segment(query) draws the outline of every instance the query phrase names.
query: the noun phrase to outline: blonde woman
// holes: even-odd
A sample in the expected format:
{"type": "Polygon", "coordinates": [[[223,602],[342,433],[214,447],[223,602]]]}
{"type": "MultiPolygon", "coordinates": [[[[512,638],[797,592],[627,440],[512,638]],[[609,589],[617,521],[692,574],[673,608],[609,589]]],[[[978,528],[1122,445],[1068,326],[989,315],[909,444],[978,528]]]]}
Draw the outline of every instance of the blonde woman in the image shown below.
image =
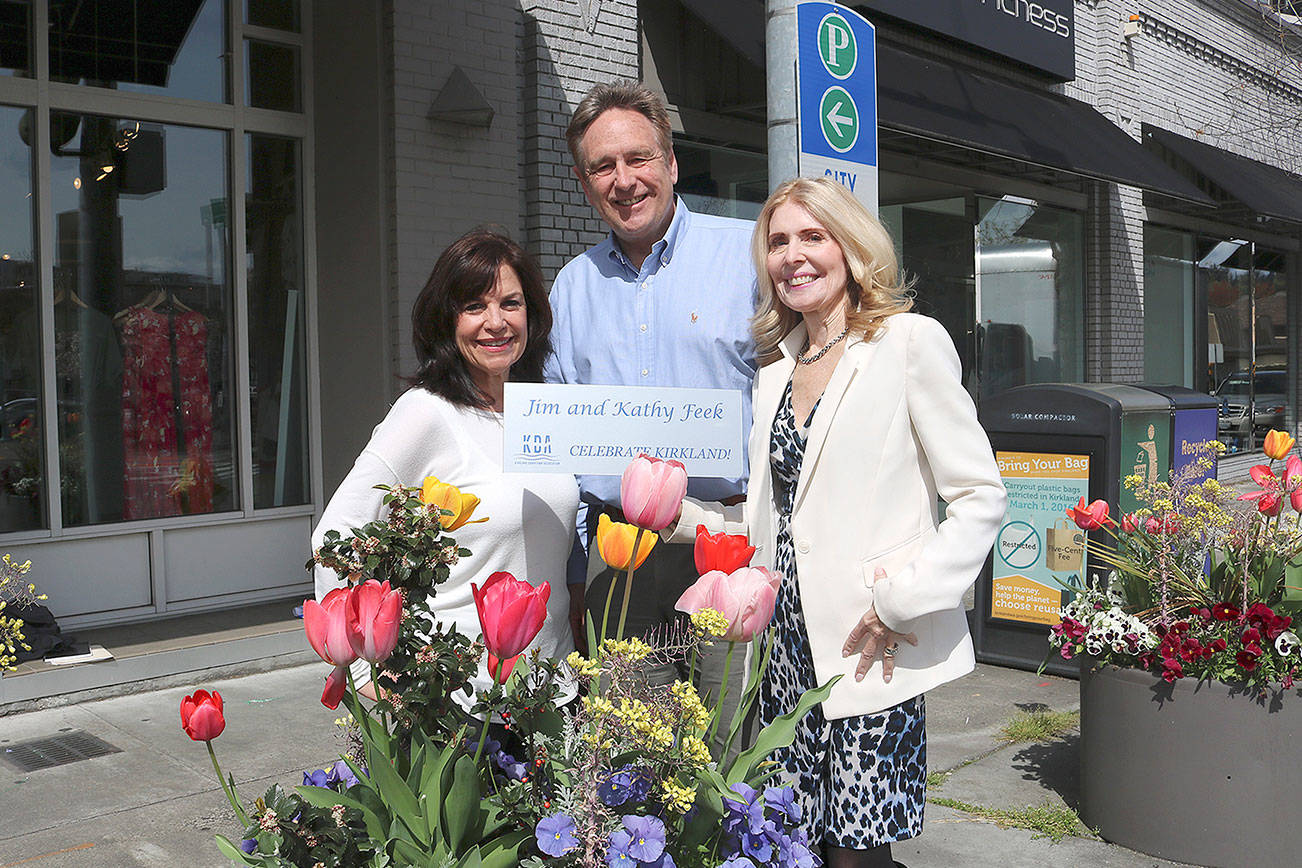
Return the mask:
{"type": "Polygon", "coordinates": [[[924,691],[971,671],[975,662],[962,600],[985,560],[1003,516],[1005,497],[989,444],[961,382],[959,361],[947,332],[934,320],[913,313],[887,231],[843,187],[828,180],[796,179],[777,188],[757,220],[752,249],[759,277],[759,306],[752,325],[762,366],[753,385],[754,421],[748,445],[752,471],[747,502],[735,509],[688,500],[670,538],[686,540],[697,524],[748,534],[758,550],[754,561],[783,575],[774,622],[778,638],[759,699],[762,724],[791,709],[802,692],[842,675],[828,699],[804,718],[793,745],[776,756],[798,793],[810,849],[821,848],[831,868],[892,866],[891,844],[921,832],[926,777],[924,691]],[[945,521],[938,520],[938,497],[947,502],[945,521]]]}

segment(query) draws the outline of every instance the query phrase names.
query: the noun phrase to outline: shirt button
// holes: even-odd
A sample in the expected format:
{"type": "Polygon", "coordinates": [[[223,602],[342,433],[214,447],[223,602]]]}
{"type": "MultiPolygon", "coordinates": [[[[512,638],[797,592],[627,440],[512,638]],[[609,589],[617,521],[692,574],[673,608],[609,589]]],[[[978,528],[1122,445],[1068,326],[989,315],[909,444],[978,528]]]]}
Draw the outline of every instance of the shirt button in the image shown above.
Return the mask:
{"type": "Polygon", "coordinates": [[[808,553],[811,549],[810,543],[806,540],[800,540],[797,544],[797,549],[799,553],[804,554],[808,553]]]}
{"type": "Polygon", "coordinates": [[[645,377],[649,376],[649,370],[644,368],[641,372],[641,376],[645,377]]]}
{"type": "Polygon", "coordinates": [[[640,331],[642,332],[646,332],[648,327],[645,323],[639,326],[640,331]]]}

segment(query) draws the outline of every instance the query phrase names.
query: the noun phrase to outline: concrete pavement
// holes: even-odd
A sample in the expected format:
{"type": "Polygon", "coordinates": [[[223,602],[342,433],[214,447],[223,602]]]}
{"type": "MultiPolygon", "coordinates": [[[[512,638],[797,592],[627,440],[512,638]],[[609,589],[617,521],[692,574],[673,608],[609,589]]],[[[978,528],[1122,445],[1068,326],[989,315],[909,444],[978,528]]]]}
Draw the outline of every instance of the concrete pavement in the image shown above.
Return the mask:
{"type": "MultiPolygon", "coordinates": [[[[245,801],[251,801],[273,782],[297,786],[303,770],[333,762],[342,748],[332,713],[318,703],[326,666],[316,664],[163,689],[0,717],[0,757],[16,743],[80,729],[117,747],[120,752],[25,774],[0,761],[0,868],[113,868],[133,866],[216,868],[227,864],[215,848],[212,835],[240,833],[201,743],[191,742],[179,728],[179,699],[199,686],[219,690],[225,700],[227,728],[214,743],[224,768],[234,776],[245,801]]],[[[1076,740],[1073,734],[1045,743],[1008,744],[999,737],[1002,726],[1019,712],[1040,708],[1069,712],[1079,707],[1076,681],[983,665],[968,677],[927,694],[930,771],[950,772],[928,795],[977,807],[1020,809],[1044,804],[1076,806],[1076,740]]],[[[968,812],[931,803],[922,837],[896,845],[895,857],[910,868],[1043,868],[1047,866],[1165,866],[1173,864],[1101,842],[1084,830],[1055,844],[1026,830],[1001,827],[968,812]]]]}

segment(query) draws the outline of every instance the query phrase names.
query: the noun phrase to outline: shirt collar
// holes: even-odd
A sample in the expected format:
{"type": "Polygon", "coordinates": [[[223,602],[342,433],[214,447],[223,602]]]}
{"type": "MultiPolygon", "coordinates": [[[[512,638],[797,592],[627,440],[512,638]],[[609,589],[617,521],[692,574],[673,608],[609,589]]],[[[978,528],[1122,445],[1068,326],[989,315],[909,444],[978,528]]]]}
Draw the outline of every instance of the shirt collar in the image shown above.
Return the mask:
{"type": "MultiPolygon", "coordinates": [[[[681,198],[675,195],[675,209],[671,223],[663,238],[654,244],[642,268],[650,272],[655,272],[660,268],[669,264],[677,253],[688,230],[691,213],[681,198]]],[[[613,231],[608,234],[611,257],[636,275],[639,271],[624,254],[613,231]]]]}

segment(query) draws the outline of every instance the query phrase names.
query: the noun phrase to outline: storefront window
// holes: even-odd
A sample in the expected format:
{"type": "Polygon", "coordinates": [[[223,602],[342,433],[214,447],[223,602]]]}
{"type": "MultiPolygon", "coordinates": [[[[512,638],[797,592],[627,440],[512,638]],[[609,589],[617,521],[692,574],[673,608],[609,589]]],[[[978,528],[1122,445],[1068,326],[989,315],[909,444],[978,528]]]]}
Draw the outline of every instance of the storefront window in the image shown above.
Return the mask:
{"type": "Polygon", "coordinates": [[[1246,240],[1208,236],[1148,225],[1145,231],[1145,369],[1147,381],[1195,386],[1201,379],[1197,366],[1206,364],[1206,386],[1220,401],[1219,437],[1231,452],[1259,449],[1267,431],[1293,425],[1287,363],[1287,275],[1285,253],[1246,240]],[[1206,304],[1206,356],[1196,352],[1195,315],[1206,304]]]}
{"type": "Polygon", "coordinates": [[[44,525],[46,487],[44,483],[41,389],[40,313],[31,199],[31,151],[18,130],[26,115],[23,109],[0,107],[0,178],[0,532],[35,529],[44,525]]]}
{"type": "Polygon", "coordinates": [[[60,123],[73,130],[70,147],[51,160],[51,182],[55,227],[54,290],[66,303],[56,307],[55,337],[63,523],[69,526],[231,510],[236,502],[232,399],[232,296],[228,274],[228,230],[213,214],[225,214],[228,193],[227,132],[88,115],[60,115],[60,123]]]}
{"type": "Polygon", "coordinates": [[[300,110],[300,82],[299,53],[296,47],[282,44],[255,40],[245,40],[246,70],[246,105],[256,108],[296,112],[300,110]]]}
{"type": "Polygon", "coordinates": [[[297,0],[246,0],[245,9],[245,19],[247,24],[295,32],[299,32],[299,22],[300,8],[297,0]]]}
{"type": "Polygon", "coordinates": [[[137,0],[125,4],[116,0],[83,0],[74,3],[51,0],[49,10],[49,63],[51,80],[214,102],[226,102],[226,60],[228,56],[226,33],[226,3],[222,0],[137,0]]]}
{"type": "MultiPolygon", "coordinates": [[[[1195,237],[1188,233],[1148,226],[1144,235],[1144,285],[1145,381],[1153,384],[1195,387],[1196,354],[1195,323],[1196,308],[1195,295],[1196,276],[1195,237]]],[[[1211,363],[1217,362],[1214,350],[1205,361],[1211,363]]]]}
{"type": "Polygon", "coordinates": [[[986,396],[1024,383],[1081,381],[1084,373],[1083,317],[1083,219],[1080,213],[1010,197],[999,199],[978,197],[977,270],[980,332],[979,336],[980,394],[986,396]]]}
{"type": "MultiPolygon", "coordinates": [[[[914,282],[916,311],[939,319],[949,332],[961,359],[965,386],[979,399],[1025,383],[1081,381],[1084,376],[1083,308],[1083,220],[1080,213],[1017,198],[960,195],[883,205],[879,214],[894,238],[904,273],[914,282]]],[[[907,190],[908,182],[899,175],[886,177],[892,189],[907,190]]]]}
{"type": "Polygon", "coordinates": [[[767,158],[763,155],[741,150],[679,141],[673,145],[680,175],[675,190],[693,212],[755,220],[768,194],[767,179],[767,158]]]}
{"type": "Polygon", "coordinates": [[[299,148],[295,140],[259,135],[248,136],[247,226],[250,400],[252,410],[254,505],[259,508],[301,504],[309,501],[306,396],[305,308],[299,148]]]}
{"type": "Polygon", "coordinates": [[[31,76],[31,0],[0,0],[0,75],[31,76]]]}

